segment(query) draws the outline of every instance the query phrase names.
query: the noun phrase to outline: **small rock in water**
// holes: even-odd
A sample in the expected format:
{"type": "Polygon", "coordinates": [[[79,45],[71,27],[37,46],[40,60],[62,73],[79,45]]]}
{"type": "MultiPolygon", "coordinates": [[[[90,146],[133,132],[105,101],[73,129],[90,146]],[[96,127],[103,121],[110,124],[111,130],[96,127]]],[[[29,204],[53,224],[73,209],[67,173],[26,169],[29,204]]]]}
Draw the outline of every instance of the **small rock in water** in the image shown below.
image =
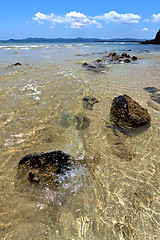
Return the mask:
{"type": "Polygon", "coordinates": [[[83,108],[89,110],[93,110],[93,106],[94,104],[99,102],[96,98],[88,96],[87,96],[83,98],[82,102],[83,108]]]}
{"type": "Polygon", "coordinates": [[[120,95],[113,100],[111,108],[111,116],[114,122],[118,125],[122,127],[129,128],[135,128],[149,124],[151,120],[151,118],[147,110],[142,107],[135,101],[130,97],[126,95],[120,95]]]}
{"type": "Polygon", "coordinates": [[[108,57],[112,57],[116,55],[116,52],[113,52],[109,53],[108,57]]]}
{"type": "Polygon", "coordinates": [[[130,58],[134,61],[138,59],[137,58],[136,56],[132,56],[132,58],[130,58]]]}
{"type": "Polygon", "coordinates": [[[17,62],[12,65],[9,66],[11,67],[20,67],[21,65],[21,63],[17,62]]]}
{"type": "Polygon", "coordinates": [[[76,124],[76,129],[79,130],[83,130],[89,127],[90,123],[90,119],[86,117],[86,115],[82,113],[78,113],[80,114],[75,115],[74,120],[75,126],[76,124]]]}
{"type": "Polygon", "coordinates": [[[130,61],[130,59],[126,58],[124,61],[124,63],[129,63],[130,61]]]}
{"type": "Polygon", "coordinates": [[[54,184],[56,177],[57,174],[63,174],[65,170],[68,170],[70,166],[72,161],[74,160],[72,157],[65,153],[57,150],[57,151],[46,152],[29,154],[23,157],[20,161],[18,165],[17,175],[19,180],[20,179],[26,181],[28,180],[31,183],[36,183],[41,185],[45,185],[54,184]]]}

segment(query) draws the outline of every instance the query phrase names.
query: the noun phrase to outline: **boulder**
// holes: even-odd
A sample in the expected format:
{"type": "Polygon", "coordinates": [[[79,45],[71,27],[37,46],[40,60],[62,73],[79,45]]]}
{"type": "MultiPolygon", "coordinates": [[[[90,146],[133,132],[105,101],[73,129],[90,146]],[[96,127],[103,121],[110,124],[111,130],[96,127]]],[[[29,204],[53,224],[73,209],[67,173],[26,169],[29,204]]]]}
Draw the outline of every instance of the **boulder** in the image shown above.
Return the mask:
{"type": "Polygon", "coordinates": [[[130,58],[130,55],[126,53],[122,53],[122,55],[121,56],[126,58],[130,58]]]}
{"type": "Polygon", "coordinates": [[[118,125],[122,127],[135,129],[135,128],[149,124],[151,120],[151,118],[147,110],[140,106],[140,104],[139,104],[130,97],[127,95],[121,95],[113,99],[110,114],[111,112],[111,117],[114,122],[118,125]]]}
{"type": "Polygon", "coordinates": [[[57,151],[35,153],[31,154],[28,154],[25,156],[19,161],[17,173],[18,179],[24,180],[25,182],[27,181],[31,183],[34,183],[42,185],[47,185],[54,184],[56,177],[57,174],[63,174],[65,170],[68,170],[70,166],[72,161],[74,160],[72,157],[65,153],[61,151],[57,150],[57,151]]]}

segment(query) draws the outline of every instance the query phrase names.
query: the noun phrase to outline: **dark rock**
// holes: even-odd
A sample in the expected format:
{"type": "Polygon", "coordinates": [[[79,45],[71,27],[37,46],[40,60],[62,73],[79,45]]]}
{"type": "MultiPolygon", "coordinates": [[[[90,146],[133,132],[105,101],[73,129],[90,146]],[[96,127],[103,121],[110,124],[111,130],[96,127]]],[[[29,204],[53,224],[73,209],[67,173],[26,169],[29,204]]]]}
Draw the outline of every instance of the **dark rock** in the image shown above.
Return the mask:
{"type": "Polygon", "coordinates": [[[88,63],[85,62],[81,65],[85,67],[86,66],[88,66],[88,63]]]}
{"type": "Polygon", "coordinates": [[[93,106],[94,104],[99,102],[96,98],[88,96],[87,96],[83,98],[82,102],[83,108],[89,110],[93,110],[93,106]]]}
{"type": "Polygon", "coordinates": [[[158,92],[156,92],[150,95],[151,99],[159,104],[160,104],[160,91],[158,92]]]}
{"type": "Polygon", "coordinates": [[[159,89],[155,87],[145,87],[144,90],[148,91],[150,93],[154,93],[159,91],[159,89]]]}
{"type": "Polygon", "coordinates": [[[121,55],[122,57],[131,58],[129,57],[131,56],[126,53],[122,53],[121,55]]]}
{"type": "Polygon", "coordinates": [[[150,93],[151,93],[150,96],[152,100],[160,104],[160,90],[158,88],[152,87],[147,87],[143,89],[147,91],[150,93]]]}
{"type": "Polygon", "coordinates": [[[112,59],[114,60],[112,61],[118,61],[119,60],[119,56],[115,55],[114,55],[112,59]]]}
{"type": "Polygon", "coordinates": [[[134,61],[138,59],[137,58],[136,56],[132,56],[132,58],[130,58],[134,61]]]}
{"type": "Polygon", "coordinates": [[[116,55],[116,52],[113,52],[109,53],[108,57],[112,57],[116,55]]]}
{"type": "Polygon", "coordinates": [[[124,63],[129,63],[130,61],[130,59],[126,58],[124,61],[124,63]]]}
{"type": "Polygon", "coordinates": [[[12,65],[9,66],[13,67],[17,67],[21,66],[21,63],[17,62],[12,65]]]}
{"type": "Polygon", "coordinates": [[[76,124],[76,129],[79,130],[83,130],[89,127],[90,123],[90,119],[89,119],[84,115],[86,114],[80,113],[76,115],[75,114],[74,120],[75,126],[76,124]]]}
{"type": "Polygon", "coordinates": [[[160,41],[160,28],[159,31],[158,31],[154,40],[155,41],[160,41]]]}
{"type": "Polygon", "coordinates": [[[55,181],[57,173],[58,174],[63,174],[65,170],[68,170],[70,166],[72,161],[74,160],[72,157],[65,153],[61,151],[52,151],[50,152],[46,152],[29,154],[23,157],[20,161],[18,165],[18,169],[17,173],[18,179],[22,179],[26,181],[28,179],[30,183],[35,183],[43,185],[53,184],[54,180],[55,181]]]}
{"type": "Polygon", "coordinates": [[[103,61],[100,59],[96,59],[95,62],[99,63],[99,62],[103,61]]]}
{"type": "Polygon", "coordinates": [[[87,63],[85,62],[81,65],[84,67],[88,70],[94,72],[99,73],[105,70],[106,68],[105,64],[102,63],[102,61],[95,61],[91,63],[87,63]]]}
{"type": "Polygon", "coordinates": [[[129,128],[135,128],[149,124],[151,120],[151,118],[147,110],[142,107],[135,101],[130,97],[126,95],[120,95],[113,100],[111,108],[111,116],[114,122],[118,125],[122,127],[129,128]]]}

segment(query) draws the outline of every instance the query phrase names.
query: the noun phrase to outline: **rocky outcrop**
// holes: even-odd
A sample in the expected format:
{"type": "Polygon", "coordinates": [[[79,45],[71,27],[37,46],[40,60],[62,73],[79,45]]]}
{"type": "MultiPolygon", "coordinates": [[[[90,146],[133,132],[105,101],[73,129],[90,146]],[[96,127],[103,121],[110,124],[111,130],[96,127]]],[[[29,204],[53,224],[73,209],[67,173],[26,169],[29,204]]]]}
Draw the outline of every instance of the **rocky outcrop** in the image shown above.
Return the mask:
{"type": "Polygon", "coordinates": [[[113,99],[111,110],[111,117],[116,124],[122,127],[135,129],[135,128],[149,124],[151,120],[151,118],[147,110],[142,107],[135,101],[130,97],[126,95],[121,95],[113,99]]]}
{"type": "Polygon", "coordinates": [[[154,39],[151,40],[141,41],[140,44],[152,44],[159,45],[160,43],[160,28],[156,35],[154,39]]]}
{"type": "Polygon", "coordinates": [[[25,182],[27,181],[31,183],[34,183],[42,185],[46,185],[55,184],[56,175],[59,174],[63,174],[65,170],[68,170],[71,163],[74,159],[72,157],[65,153],[61,151],[53,151],[49,152],[45,152],[29,154],[23,157],[20,161],[18,165],[17,175],[19,180],[24,180],[25,182]]]}

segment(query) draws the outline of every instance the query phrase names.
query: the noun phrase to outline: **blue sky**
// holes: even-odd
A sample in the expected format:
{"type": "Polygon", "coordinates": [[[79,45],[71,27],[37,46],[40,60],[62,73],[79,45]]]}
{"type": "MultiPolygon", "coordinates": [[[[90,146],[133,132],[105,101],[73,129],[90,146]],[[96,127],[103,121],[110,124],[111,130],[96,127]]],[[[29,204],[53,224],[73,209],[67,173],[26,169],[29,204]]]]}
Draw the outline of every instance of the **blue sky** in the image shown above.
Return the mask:
{"type": "Polygon", "coordinates": [[[127,37],[151,39],[155,37],[156,32],[160,29],[160,0],[102,0],[33,0],[0,0],[0,39],[8,39],[13,38],[18,39],[30,37],[38,37],[55,38],[59,37],[70,38],[83,37],[85,38],[94,37],[102,39],[117,38],[125,38],[127,37]]]}

